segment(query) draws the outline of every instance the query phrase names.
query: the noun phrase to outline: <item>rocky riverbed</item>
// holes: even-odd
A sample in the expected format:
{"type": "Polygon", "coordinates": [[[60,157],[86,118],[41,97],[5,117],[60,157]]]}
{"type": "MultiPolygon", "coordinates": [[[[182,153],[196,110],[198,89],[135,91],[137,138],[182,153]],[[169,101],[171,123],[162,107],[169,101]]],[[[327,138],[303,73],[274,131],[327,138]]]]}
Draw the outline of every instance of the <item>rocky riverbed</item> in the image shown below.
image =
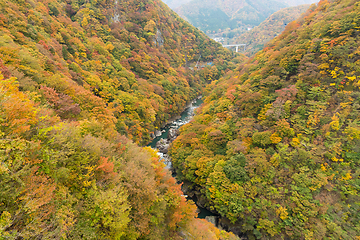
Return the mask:
{"type": "Polygon", "coordinates": [[[175,118],[161,129],[156,131],[152,134],[153,140],[148,146],[152,147],[157,149],[160,157],[164,162],[167,166],[167,168],[171,168],[171,161],[167,153],[169,148],[172,141],[174,141],[179,134],[179,128],[183,125],[190,122],[195,114],[195,109],[199,107],[202,103],[201,96],[192,101],[185,109],[181,115],[175,118]]]}

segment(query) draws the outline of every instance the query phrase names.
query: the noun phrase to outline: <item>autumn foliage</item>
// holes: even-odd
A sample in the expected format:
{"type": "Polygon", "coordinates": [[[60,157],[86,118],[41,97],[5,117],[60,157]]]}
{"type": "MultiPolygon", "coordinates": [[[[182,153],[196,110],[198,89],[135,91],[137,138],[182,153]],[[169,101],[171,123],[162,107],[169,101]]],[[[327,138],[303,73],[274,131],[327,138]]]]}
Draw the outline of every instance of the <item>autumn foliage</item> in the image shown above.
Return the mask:
{"type": "Polygon", "coordinates": [[[359,70],[360,56],[360,6],[358,1],[342,0],[340,1],[323,1],[311,7],[300,19],[287,25],[284,32],[246,63],[217,81],[212,82],[207,88],[204,106],[191,123],[181,128],[181,134],[173,143],[170,152],[179,177],[194,189],[202,199],[206,199],[206,207],[217,212],[245,234],[251,239],[358,239],[360,235],[360,196],[359,191],[360,137],[359,92],[360,74],[359,70]]]}
{"type": "Polygon", "coordinates": [[[220,240],[220,235],[229,238],[236,237],[225,232],[221,232],[209,223],[196,220],[196,206],[182,195],[181,189],[159,158],[155,151],[149,148],[140,148],[113,129],[107,129],[109,135],[114,136],[110,139],[92,135],[92,130],[83,122],[65,122],[56,116],[51,116],[46,106],[39,106],[25,94],[19,91],[17,82],[13,78],[5,79],[1,75],[0,84],[0,105],[1,113],[0,144],[0,178],[2,186],[0,192],[0,234],[1,238],[50,239],[182,239],[182,234],[190,234],[195,236],[204,231],[220,240]]]}
{"type": "Polygon", "coordinates": [[[113,125],[118,132],[141,144],[149,143],[150,133],[159,128],[173,116],[180,113],[191,100],[199,95],[206,82],[223,73],[230,67],[235,67],[230,62],[231,53],[206,37],[203,33],[193,27],[173,13],[160,1],[111,1],[81,2],[51,1],[20,2],[3,0],[0,6],[0,69],[7,78],[11,76],[17,78],[21,90],[33,92],[41,96],[40,101],[55,110],[56,114],[65,120],[78,120],[91,119],[102,125],[113,125]],[[190,71],[189,67],[194,68],[198,60],[201,67],[210,62],[214,63],[209,77],[208,68],[190,71]]]}
{"type": "MultiPolygon", "coordinates": [[[[229,62],[231,53],[174,14],[160,1],[49,1],[45,0],[27,1],[0,0],[0,226],[0,239],[183,239],[182,234],[197,233],[196,206],[183,197],[180,187],[164,167],[156,153],[151,149],[139,147],[136,143],[143,145],[150,141],[150,133],[159,128],[173,116],[179,114],[192,99],[198,95],[213,75],[217,76],[236,66],[229,62]],[[201,53],[200,66],[212,61],[211,76],[204,73],[211,67],[193,69],[201,53]]],[[[201,228],[211,234],[216,230],[213,226],[201,223],[201,228]]],[[[227,233],[222,234],[227,237],[234,236],[227,233]]]]}

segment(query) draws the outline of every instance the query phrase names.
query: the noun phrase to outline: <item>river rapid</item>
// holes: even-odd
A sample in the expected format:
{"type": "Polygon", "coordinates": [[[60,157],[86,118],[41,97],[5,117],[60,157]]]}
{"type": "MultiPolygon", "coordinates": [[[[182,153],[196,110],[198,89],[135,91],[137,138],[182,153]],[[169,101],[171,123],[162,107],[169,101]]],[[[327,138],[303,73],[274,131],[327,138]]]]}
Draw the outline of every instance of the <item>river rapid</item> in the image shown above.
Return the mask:
{"type": "Polygon", "coordinates": [[[170,138],[174,139],[177,137],[169,136],[169,131],[171,136],[173,130],[178,131],[179,128],[184,125],[190,122],[194,116],[195,115],[195,111],[203,102],[202,98],[200,95],[199,97],[192,101],[185,109],[176,119],[169,123],[164,126],[161,130],[157,132],[157,135],[148,146],[159,151],[158,154],[162,160],[163,160],[166,165],[166,168],[171,169],[172,167],[170,158],[166,153],[166,151],[164,151],[160,148],[159,147],[159,141],[162,141],[167,140],[170,138]]]}

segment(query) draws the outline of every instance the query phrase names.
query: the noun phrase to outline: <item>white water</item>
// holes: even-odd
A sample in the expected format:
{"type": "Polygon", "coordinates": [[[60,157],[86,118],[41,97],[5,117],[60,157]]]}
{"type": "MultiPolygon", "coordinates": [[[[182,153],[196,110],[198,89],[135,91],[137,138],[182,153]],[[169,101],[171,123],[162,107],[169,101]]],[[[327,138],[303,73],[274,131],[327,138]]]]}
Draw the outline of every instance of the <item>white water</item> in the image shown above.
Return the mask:
{"type": "MultiPolygon", "coordinates": [[[[187,108],[183,111],[179,117],[170,124],[166,125],[162,130],[161,128],[162,134],[162,135],[158,137],[157,137],[147,146],[150,146],[155,149],[156,149],[156,143],[161,139],[167,139],[168,135],[169,129],[173,128],[174,129],[178,129],[182,126],[190,122],[193,118],[195,114],[195,110],[202,104],[201,95],[200,97],[192,101],[187,108]]],[[[158,154],[161,160],[166,164],[166,168],[170,169],[172,165],[171,166],[171,161],[169,156],[166,154],[158,152],[158,154]]]]}

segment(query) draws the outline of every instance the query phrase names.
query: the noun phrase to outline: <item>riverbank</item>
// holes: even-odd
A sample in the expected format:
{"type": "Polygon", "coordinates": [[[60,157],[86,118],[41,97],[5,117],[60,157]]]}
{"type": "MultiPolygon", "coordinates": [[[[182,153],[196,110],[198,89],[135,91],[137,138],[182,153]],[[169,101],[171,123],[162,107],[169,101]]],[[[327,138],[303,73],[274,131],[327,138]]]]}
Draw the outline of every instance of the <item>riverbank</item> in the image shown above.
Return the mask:
{"type": "MultiPolygon", "coordinates": [[[[172,167],[171,160],[167,153],[172,141],[174,141],[179,134],[180,127],[190,122],[193,118],[195,114],[195,110],[200,107],[203,102],[200,96],[192,101],[179,116],[173,118],[173,121],[167,123],[164,127],[160,129],[157,135],[153,140],[153,141],[147,145],[157,150],[161,160],[165,163],[167,168],[172,172],[174,177],[176,178],[176,170],[172,167]]],[[[191,189],[191,184],[183,181],[182,186],[182,190],[187,199],[194,201],[198,209],[198,218],[205,219],[213,224],[221,230],[231,231],[242,239],[248,239],[244,238],[241,232],[240,226],[232,224],[228,219],[220,216],[217,212],[211,211],[206,208],[206,201],[200,193],[200,192],[195,189],[191,189]]]]}
{"type": "Polygon", "coordinates": [[[187,197],[187,199],[194,201],[194,202],[198,208],[199,212],[198,213],[198,218],[205,219],[210,222],[214,224],[215,226],[221,230],[223,230],[234,233],[238,237],[243,240],[247,240],[248,239],[246,235],[242,232],[242,224],[236,223],[238,224],[233,224],[230,220],[225,217],[223,217],[218,213],[215,211],[210,211],[212,210],[206,208],[206,204],[207,202],[203,195],[201,194],[199,190],[195,189],[192,188],[190,182],[183,182],[182,186],[182,190],[187,197]]]}
{"type": "Polygon", "coordinates": [[[171,162],[169,157],[167,154],[168,148],[170,147],[170,143],[175,140],[179,133],[179,128],[185,124],[190,122],[195,114],[195,110],[203,103],[201,95],[189,103],[181,114],[175,117],[173,117],[171,123],[169,120],[161,129],[154,133],[154,138],[148,145],[146,145],[158,150],[160,158],[164,161],[167,166],[167,168],[171,169],[171,162]]]}
{"type": "Polygon", "coordinates": [[[156,130],[155,132],[150,134],[153,140],[147,145],[152,147],[155,148],[155,145],[157,141],[161,138],[166,138],[167,136],[168,129],[173,128],[178,129],[183,125],[187,123],[191,120],[194,115],[194,113],[195,109],[199,107],[203,102],[202,100],[202,96],[200,95],[189,103],[184,109],[184,111],[178,115],[176,115],[172,117],[165,123],[161,126],[160,130],[156,130]]]}

